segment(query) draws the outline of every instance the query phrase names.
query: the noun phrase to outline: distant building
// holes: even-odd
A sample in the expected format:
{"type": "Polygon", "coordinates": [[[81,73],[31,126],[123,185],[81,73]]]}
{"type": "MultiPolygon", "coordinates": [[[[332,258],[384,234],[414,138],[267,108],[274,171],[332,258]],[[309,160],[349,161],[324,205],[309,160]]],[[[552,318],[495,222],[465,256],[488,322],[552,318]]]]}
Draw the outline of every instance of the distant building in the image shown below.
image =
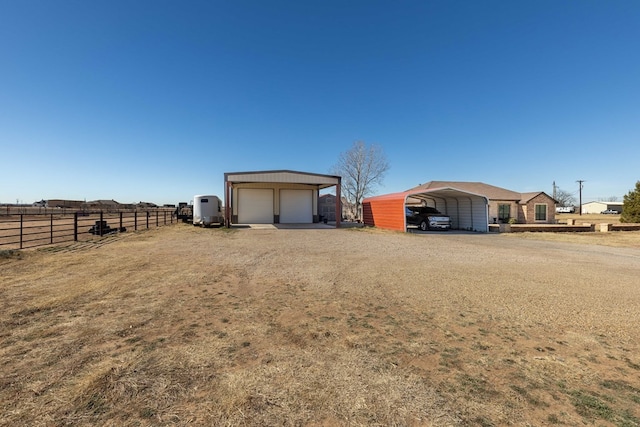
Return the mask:
{"type": "MultiPolygon", "coordinates": [[[[323,194],[318,199],[318,214],[320,220],[335,221],[336,219],[336,196],[332,194],[323,194]]],[[[344,205],[344,201],[341,205],[342,217],[345,218],[344,205]]]]}
{"type": "Polygon", "coordinates": [[[85,205],[84,201],[71,200],[57,199],[48,199],[45,207],[52,208],[56,208],[77,209],[82,209],[85,205]]]}
{"type": "Polygon", "coordinates": [[[135,205],[137,207],[135,208],[144,209],[155,208],[159,207],[155,204],[150,202],[143,202],[141,201],[135,205]]]}
{"type": "Polygon", "coordinates": [[[622,213],[623,202],[611,202],[593,201],[586,203],[582,204],[582,208],[581,212],[584,214],[599,214],[604,211],[609,210],[617,211],[618,213],[622,213]]]}
{"type": "Polygon", "coordinates": [[[91,201],[86,203],[86,207],[91,210],[97,210],[111,212],[115,212],[123,209],[123,205],[118,202],[114,200],[97,200],[91,201]]]}

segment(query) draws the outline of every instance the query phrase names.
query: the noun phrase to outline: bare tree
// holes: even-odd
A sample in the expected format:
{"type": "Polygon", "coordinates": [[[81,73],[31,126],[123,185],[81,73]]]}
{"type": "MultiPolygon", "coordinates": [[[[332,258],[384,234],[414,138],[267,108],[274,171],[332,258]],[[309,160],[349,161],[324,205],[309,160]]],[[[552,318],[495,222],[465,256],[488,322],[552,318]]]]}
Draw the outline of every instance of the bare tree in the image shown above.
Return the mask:
{"type": "Polygon", "coordinates": [[[554,199],[558,202],[559,206],[575,206],[576,202],[575,196],[571,193],[567,191],[558,188],[555,190],[555,194],[554,199]]]}
{"type": "Polygon", "coordinates": [[[371,195],[376,186],[382,184],[385,173],[390,167],[385,155],[381,147],[377,145],[373,145],[367,146],[363,141],[356,141],[349,150],[341,153],[337,163],[332,169],[332,174],[342,176],[342,194],[347,199],[348,205],[354,218],[361,219],[361,211],[360,206],[363,200],[366,196],[371,195]]]}

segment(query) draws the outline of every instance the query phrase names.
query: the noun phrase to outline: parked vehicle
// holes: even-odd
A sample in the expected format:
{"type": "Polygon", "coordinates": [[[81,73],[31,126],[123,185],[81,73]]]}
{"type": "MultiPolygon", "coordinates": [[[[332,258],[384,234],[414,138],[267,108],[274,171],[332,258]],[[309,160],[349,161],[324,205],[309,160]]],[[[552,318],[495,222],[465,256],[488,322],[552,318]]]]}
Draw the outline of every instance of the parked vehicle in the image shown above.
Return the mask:
{"type": "Polygon", "coordinates": [[[609,209],[608,209],[603,211],[602,210],[601,214],[618,214],[621,213],[615,210],[609,209]]]}
{"type": "Polygon", "coordinates": [[[98,220],[99,221],[95,221],[94,225],[90,227],[89,232],[90,234],[102,236],[102,235],[114,233],[118,232],[125,232],[127,227],[112,227],[108,225],[106,221],[102,221],[98,220]]]}
{"type": "Polygon", "coordinates": [[[440,213],[437,209],[430,207],[416,207],[410,206],[405,209],[407,226],[408,225],[418,226],[419,229],[424,231],[429,230],[450,230],[451,226],[450,216],[440,213]]]}
{"type": "Polygon", "coordinates": [[[185,202],[179,202],[178,206],[176,210],[177,215],[177,219],[185,223],[193,223],[193,206],[188,204],[185,202]]]}
{"type": "Polygon", "coordinates": [[[224,225],[224,214],[222,210],[222,203],[221,199],[214,195],[194,195],[193,214],[193,218],[192,222],[194,226],[199,225],[204,227],[208,227],[214,225],[224,225]]]}
{"type": "Polygon", "coordinates": [[[556,207],[556,213],[574,213],[575,211],[575,207],[573,206],[559,206],[561,207],[556,207]]]}

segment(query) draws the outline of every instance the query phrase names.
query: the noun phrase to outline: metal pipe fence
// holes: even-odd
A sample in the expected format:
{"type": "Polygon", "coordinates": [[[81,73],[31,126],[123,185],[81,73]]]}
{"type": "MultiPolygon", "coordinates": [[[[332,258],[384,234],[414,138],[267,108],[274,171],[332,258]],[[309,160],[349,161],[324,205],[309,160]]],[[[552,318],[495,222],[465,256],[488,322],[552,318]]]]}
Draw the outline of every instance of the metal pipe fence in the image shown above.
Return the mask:
{"type": "Polygon", "coordinates": [[[74,241],[88,241],[107,235],[163,226],[177,223],[176,210],[159,209],[150,211],[90,212],[79,211],[62,213],[61,212],[42,214],[35,213],[29,214],[24,213],[0,216],[0,250],[23,249],[74,241]]]}

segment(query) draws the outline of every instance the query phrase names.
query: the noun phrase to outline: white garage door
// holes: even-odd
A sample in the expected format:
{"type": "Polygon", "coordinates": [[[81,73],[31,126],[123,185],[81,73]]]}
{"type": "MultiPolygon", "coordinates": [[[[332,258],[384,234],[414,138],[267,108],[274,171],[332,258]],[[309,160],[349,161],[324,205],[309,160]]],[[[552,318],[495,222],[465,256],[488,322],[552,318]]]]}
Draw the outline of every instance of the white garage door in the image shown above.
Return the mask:
{"type": "Polygon", "coordinates": [[[273,223],[273,189],[238,189],[238,223],[243,224],[268,224],[273,223]]]}
{"type": "Polygon", "coordinates": [[[280,223],[313,223],[313,215],[312,190],[300,190],[282,189],[280,192],[280,223]]]}

